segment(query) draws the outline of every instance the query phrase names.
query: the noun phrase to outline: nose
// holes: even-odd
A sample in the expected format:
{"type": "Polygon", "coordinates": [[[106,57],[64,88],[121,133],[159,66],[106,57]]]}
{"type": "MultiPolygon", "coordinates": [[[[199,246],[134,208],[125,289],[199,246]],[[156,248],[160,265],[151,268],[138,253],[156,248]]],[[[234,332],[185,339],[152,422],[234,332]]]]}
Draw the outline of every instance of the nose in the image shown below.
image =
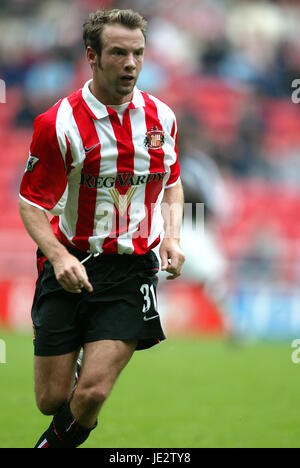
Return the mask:
{"type": "Polygon", "coordinates": [[[128,71],[129,69],[132,70],[136,68],[136,63],[135,58],[133,53],[130,53],[126,56],[125,67],[128,71]]]}

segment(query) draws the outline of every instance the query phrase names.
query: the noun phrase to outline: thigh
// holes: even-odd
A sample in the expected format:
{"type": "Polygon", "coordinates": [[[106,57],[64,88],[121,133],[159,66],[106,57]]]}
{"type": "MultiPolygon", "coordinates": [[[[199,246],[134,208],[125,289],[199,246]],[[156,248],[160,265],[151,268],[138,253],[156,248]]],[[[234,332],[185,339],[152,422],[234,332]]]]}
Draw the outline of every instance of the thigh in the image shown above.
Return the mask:
{"type": "Polygon", "coordinates": [[[60,286],[55,277],[53,268],[49,261],[45,261],[43,269],[38,279],[33,303],[31,313],[34,330],[34,352],[36,356],[54,356],[63,355],[75,351],[81,344],[81,335],[80,312],[82,295],[73,294],[66,291],[60,286]]]}
{"type": "Polygon", "coordinates": [[[108,395],[117,378],[132,356],[136,347],[137,341],[105,340],[98,341],[92,342],[84,344],[82,369],[81,372],[78,387],[101,387],[103,392],[108,395]]]}
{"type": "Polygon", "coordinates": [[[54,356],[35,356],[34,361],[34,385],[37,404],[40,410],[46,414],[52,414],[66,401],[70,398],[73,389],[76,364],[80,348],[76,351],[62,355],[54,356]]]}

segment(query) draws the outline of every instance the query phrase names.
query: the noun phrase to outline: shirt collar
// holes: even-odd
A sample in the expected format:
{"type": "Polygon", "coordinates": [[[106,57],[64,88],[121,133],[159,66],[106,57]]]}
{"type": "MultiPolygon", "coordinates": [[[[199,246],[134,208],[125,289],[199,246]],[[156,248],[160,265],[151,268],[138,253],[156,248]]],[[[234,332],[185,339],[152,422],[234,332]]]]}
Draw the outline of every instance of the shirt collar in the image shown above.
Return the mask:
{"type": "MultiPolygon", "coordinates": [[[[85,103],[88,107],[92,114],[92,117],[97,120],[105,117],[109,115],[107,108],[107,106],[100,102],[91,92],[89,86],[93,79],[89,79],[85,84],[82,89],[82,96],[85,103]]],[[[145,104],[144,99],[140,90],[135,86],[133,93],[133,97],[131,103],[129,104],[130,108],[134,108],[143,107],[145,104]]]]}

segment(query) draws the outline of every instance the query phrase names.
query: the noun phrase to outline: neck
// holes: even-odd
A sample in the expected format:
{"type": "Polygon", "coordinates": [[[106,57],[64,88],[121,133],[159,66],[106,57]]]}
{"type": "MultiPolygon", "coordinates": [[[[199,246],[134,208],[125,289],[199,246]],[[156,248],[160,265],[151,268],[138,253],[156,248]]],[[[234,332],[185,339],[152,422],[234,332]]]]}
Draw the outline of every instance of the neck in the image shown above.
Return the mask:
{"type": "Polygon", "coordinates": [[[93,79],[89,86],[91,92],[102,104],[107,105],[119,105],[130,102],[131,101],[133,96],[133,92],[127,95],[123,96],[118,95],[114,95],[105,91],[101,86],[102,85],[97,84],[95,79],[93,77],[93,79]]]}

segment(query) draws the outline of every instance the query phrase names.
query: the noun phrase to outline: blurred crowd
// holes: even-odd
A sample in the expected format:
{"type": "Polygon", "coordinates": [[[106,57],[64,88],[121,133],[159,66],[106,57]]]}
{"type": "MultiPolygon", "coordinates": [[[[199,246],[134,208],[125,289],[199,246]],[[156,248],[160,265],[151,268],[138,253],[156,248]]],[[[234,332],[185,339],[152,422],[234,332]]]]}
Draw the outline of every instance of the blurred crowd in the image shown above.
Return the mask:
{"type": "MultiPolygon", "coordinates": [[[[299,143],[291,127],[299,123],[299,110],[290,104],[292,81],[300,75],[300,43],[298,31],[300,8],[298,1],[281,1],[187,0],[183,2],[175,0],[124,0],[56,0],[49,2],[45,0],[2,0],[0,16],[1,41],[0,48],[0,75],[9,87],[21,87],[22,97],[15,122],[19,126],[31,126],[33,118],[57,98],[81,85],[89,72],[83,56],[82,33],[82,24],[89,11],[96,8],[129,7],[139,10],[149,21],[146,63],[139,83],[142,88],[161,95],[178,109],[184,131],[185,125],[195,128],[203,150],[207,152],[223,167],[239,177],[258,173],[270,176],[295,178],[295,171],[276,167],[267,151],[276,152],[278,135],[270,135],[280,123],[280,113],[287,113],[285,124],[288,128],[289,136],[299,143]]],[[[289,141],[282,149],[292,151],[289,141]]],[[[289,159],[295,158],[295,154],[288,154],[289,159]]]]}
{"type": "Polygon", "coordinates": [[[179,125],[179,144],[186,201],[205,202],[208,229],[218,236],[218,244],[225,256],[235,261],[237,275],[248,275],[253,272],[252,278],[281,276],[288,281],[296,281],[300,275],[300,253],[297,243],[300,227],[297,217],[299,206],[300,157],[300,107],[291,101],[293,80],[300,78],[300,38],[299,33],[300,5],[297,0],[262,1],[234,0],[51,0],[1,0],[0,19],[0,78],[6,82],[9,107],[4,105],[0,111],[0,141],[10,132],[31,135],[33,118],[59,99],[81,86],[91,75],[85,59],[82,38],[82,25],[89,12],[99,8],[134,8],[148,19],[147,51],[143,70],[138,83],[139,87],[165,100],[176,112],[179,125]],[[283,206],[287,198],[290,207],[283,206]]]}

